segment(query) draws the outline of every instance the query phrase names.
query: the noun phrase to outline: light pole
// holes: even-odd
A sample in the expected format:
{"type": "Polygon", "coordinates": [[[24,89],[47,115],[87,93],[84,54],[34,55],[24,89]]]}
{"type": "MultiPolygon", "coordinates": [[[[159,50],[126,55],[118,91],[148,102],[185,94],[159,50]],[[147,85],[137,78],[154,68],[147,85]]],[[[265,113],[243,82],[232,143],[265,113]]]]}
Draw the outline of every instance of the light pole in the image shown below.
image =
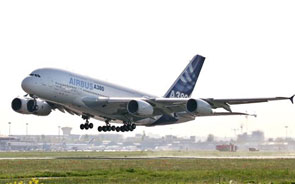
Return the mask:
{"type": "Polygon", "coordinates": [[[8,122],[9,126],[9,137],[11,134],[11,122],[8,122]]]}
{"type": "Polygon", "coordinates": [[[285,126],[286,132],[285,131],[286,135],[285,139],[287,139],[288,127],[289,126],[285,126]]]}
{"type": "Polygon", "coordinates": [[[239,129],[232,129],[234,132],[235,137],[237,137],[236,131],[239,129]]]}
{"type": "Polygon", "coordinates": [[[61,126],[58,126],[58,141],[60,141],[60,130],[61,126]]]}
{"type": "Polygon", "coordinates": [[[26,123],[26,136],[28,136],[28,125],[30,124],[26,123]]]}

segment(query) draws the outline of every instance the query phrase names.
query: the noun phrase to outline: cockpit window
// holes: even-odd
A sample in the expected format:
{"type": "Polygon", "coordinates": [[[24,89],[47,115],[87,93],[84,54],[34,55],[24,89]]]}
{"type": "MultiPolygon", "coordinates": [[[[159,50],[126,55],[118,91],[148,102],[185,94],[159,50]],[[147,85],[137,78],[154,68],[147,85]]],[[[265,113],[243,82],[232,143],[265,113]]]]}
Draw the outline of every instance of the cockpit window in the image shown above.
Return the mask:
{"type": "Polygon", "coordinates": [[[31,73],[30,76],[41,78],[42,77],[38,74],[31,73]]]}

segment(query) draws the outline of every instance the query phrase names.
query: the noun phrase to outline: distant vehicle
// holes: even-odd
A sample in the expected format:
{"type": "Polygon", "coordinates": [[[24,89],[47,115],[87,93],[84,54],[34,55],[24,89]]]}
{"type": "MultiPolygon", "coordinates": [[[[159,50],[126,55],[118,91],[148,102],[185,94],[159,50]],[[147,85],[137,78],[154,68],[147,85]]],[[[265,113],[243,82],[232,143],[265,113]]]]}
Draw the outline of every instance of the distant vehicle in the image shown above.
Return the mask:
{"type": "Polygon", "coordinates": [[[236,145],[232,144],[223,144],[221,145],[216,145],[216,150],[220,151],[229,152],[236,152],[238,148],[236,145]]]}
{"type": "Polygon", "coordinates": [[[249,151],[252,152],[259,151],[259,149],[251,147],[250,149],[249,147],[249,151]]]}
{"type": "MultiPolygon", "coordinates": [[[[70,72],[58,69],[46,68],[36,70],[23,80],[21,85],[23,90],[27,93],[24,97],[18,97],[14,99],[11,104],[13,110],[19,113],[26,114],[31,114],[41,116],[46,116],[50,114],[52,110],[58,109],[62,112],[67,112],[73,115],[81,116],[86,122],[80,125],[80,129],[93,129],[93,123],[89,123],[89,118],[105,121],[106,126],[98,126],[98,131],[115,131],[120,132],[131,131],[135,129],[137,125],[148,126],[164,125],[180,123],[194,120],[198,116],[240,115],[247,115],[249,114],[238,112],[232,112],[230,105],[253,103],[264,102],[276,100],[284,100],[289,99],[293,104],[293,97],[256,98],[246,99],[224,99],[204,98],[198,99],[190,98],[203,65],[205,58],[197,54],[190,62],[163,97],[158,97],[123,87],[70,72]],[[122,126],[111,126],[109,122],[122,123],[122,126]],[[227,112],[214,112],[213,109],[222,108],[227,112]]],[[[135,77],[140,79],[140,76],[135,77]]]]}

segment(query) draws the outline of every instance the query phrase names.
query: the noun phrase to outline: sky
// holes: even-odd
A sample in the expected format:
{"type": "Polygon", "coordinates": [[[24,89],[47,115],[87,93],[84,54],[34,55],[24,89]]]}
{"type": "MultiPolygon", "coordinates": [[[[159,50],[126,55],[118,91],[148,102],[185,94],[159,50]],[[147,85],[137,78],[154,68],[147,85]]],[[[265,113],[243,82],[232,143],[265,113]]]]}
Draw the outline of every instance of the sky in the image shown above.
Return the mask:
{"type": "MultiPolygon", "coordinates": [[[[0,135],[9,135],[8,122],[11,122],[11,134],[25,134],[27,122],[29,134],[58,134],[58,126],[70,126],[75,134],[98,134],[97,129],[80,131],[79,124],[85,122],[79,117],[55,111],[47,117],[18,114],[11,109],[11,102],[14,98],[25,94],[20,85],[23,78],[37,68],[50,67],[59,68],[160,96],[166,92],[194,55],[199,54],[206,58],[203,68],[192,96],[194,98],[229,98],[290,96],[295,94],[294,80],[295,52],[295,20],[294,1],[251,0],[247,1],[226,0],[222,1],[189,1],[159,0],[140,1],[136,0],[82,1],[73,0],[67,1],[60,0],[44,1],[0,1],[0,61],[1,93],[2,99],[0,105],[0,135]]],[[[286,125],[288,137],[295,133],[295,106],[288,101],[282,101],[259,104],[232,106],[234,111],[253,113],[257,114],[257,118],[240,116],[230,117],[201,117],[188,123],[157,127],[138,127],[133,133],[123,133],[127,136],[145,132],[149,135],[206,136],[211,133],[222,138],[235,136],[235,133],[263,130],[266,137],[286,137],[286,125]]],[[[92,120],[96,126],[104,123],[96,120],[92,120]]]]}

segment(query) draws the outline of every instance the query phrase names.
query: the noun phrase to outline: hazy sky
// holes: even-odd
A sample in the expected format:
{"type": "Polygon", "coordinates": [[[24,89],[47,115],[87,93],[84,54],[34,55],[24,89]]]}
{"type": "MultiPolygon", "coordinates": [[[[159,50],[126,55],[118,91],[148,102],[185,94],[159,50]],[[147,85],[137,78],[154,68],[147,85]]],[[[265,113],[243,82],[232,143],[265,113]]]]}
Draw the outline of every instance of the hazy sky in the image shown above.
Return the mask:
{"type": "MultiPolygon", "coordinates": [[[[29,134],[57,134],[59,126],[73,126],[73,133],[90,134],[98,134],[96,128],[90,131],[80,131],[79,125],[84,121],[79,117],[55,111],[47,117],[39,117],[31,115],[23,115],[13,112],[10,105],[13,98],[25,94],[22,90],[20,84],[23,78],[36,68],[49,67],[61,68],[150,93],[159,96],[163,95],[195,54],[199,54],[207,57],[192,98],[204,97],[225,98],[289,96],[295,93],[294,81],[295,77],[294,67],[295,57],[295,20],[294,1],[251,0],[247,1],[174,1],[170,0],[164,1],[153,0],[145,1],[116,1],[112,0],[104,1],[61,1],[14,1],[0,1],[0,29],[1,93],[2,99],[0,105],[0,134],[8,135],[8,122],[12,121],[11,134],[25,134],[25,124],[29,122],[29,134]]],[[[295,133],[295,106],[288,101],[283,101],[254,105],[233,106],[233,110],[244,112],[257,113],[258,118],[240,116],[232,117],[202,117],[188,123],[175,125],[149,128],[139,127],[132,133],[124,133],[124,135],[131,135],[144,132],[162,135],[171,134],[185,136],[205,136],[210,133],[223,137],[235,136],[233,129],[239,129],[242,124],[247,131],[264,130],[266,136],[285,136],[284,126],[288,125],[288,135],[295,133]]],[[[95,125],[104,123],[93,120],[95,125]]]]}

